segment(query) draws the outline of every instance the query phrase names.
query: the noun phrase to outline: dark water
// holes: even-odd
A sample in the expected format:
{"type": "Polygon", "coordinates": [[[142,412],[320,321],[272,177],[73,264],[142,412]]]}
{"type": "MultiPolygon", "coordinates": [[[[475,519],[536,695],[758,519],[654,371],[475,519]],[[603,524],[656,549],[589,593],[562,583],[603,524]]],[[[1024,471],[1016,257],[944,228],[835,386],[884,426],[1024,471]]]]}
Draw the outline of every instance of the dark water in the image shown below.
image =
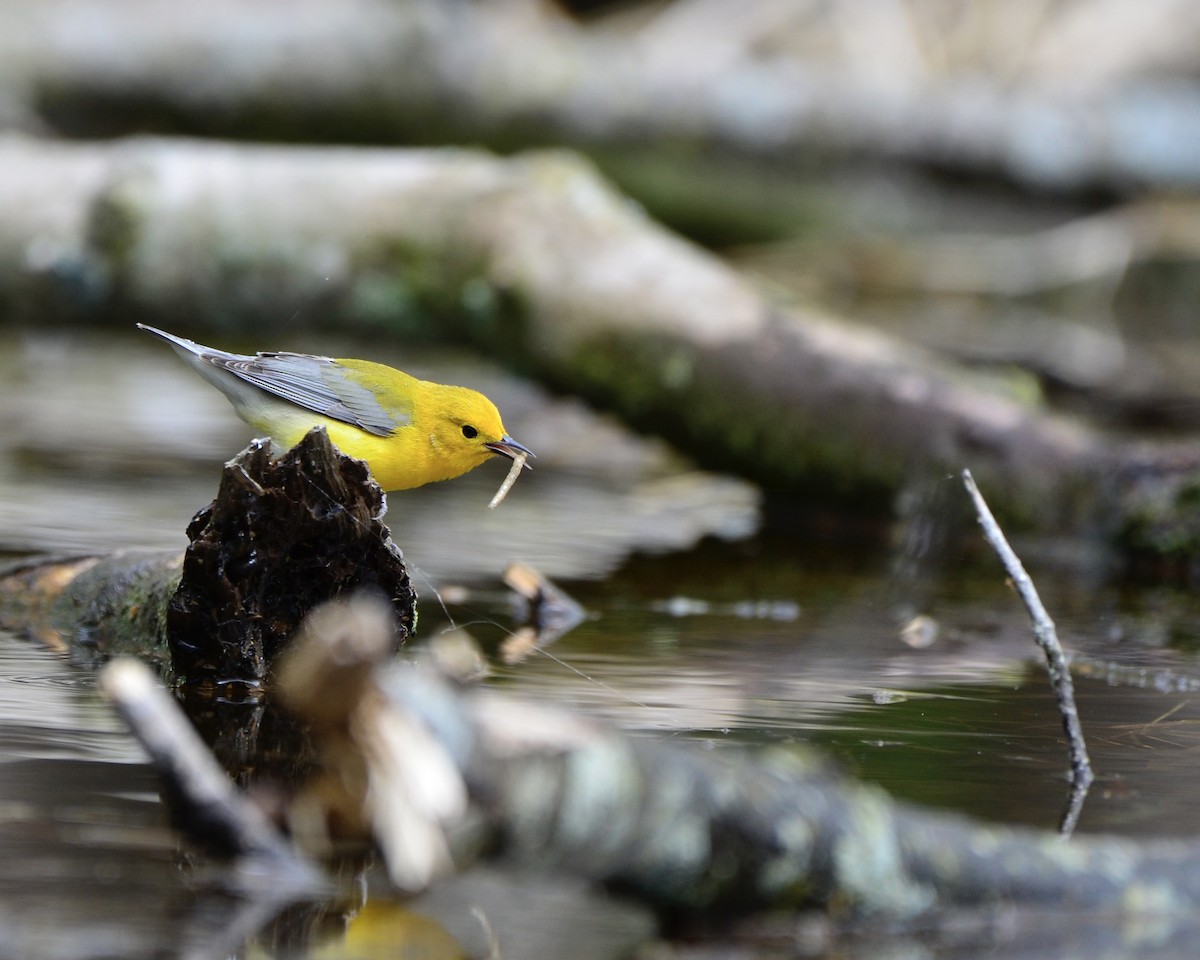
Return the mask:
{"type": "MultiPolygon", "coordinates": [[[[791,551],[790,541],[767,533],[743,545],[709,543],[683,556],[639,560],[602,584],[576,584],[575,592],[596,614],[547,653],[500,676],[517,693],[567,700],[652,736],[724,745],[805,742],[827,749],[851,770],[906,799],[958,809],[989,820],[1055,828],[1066,798],[1067,762],[1060,717],[1023,609],[991,564],[973,562],[956,573],[945,572],[924,609],[939,622],[942,637],[927,649],[911,649],[899,638],[897,582],[886,559],[862,549],[824,552],[810,561],[791,551]]],[[[1115,587],[1082,588],[1048,581],[1042,591],[1067,646],[1086,663],[1147,667],[1142,686],[1077,676],[1075,693],[1098,778],[1079,828],[1141,836],[1190,834],[1200,826],[1189,759],[1200,742],[1200,698],[1167,687],[1193,684],[1200,666],[1190,645],[1180,640],[1197,623],[1190,591],[1155,591],[1160,620],[1148,629],[1141,592],[1113,600],[1115,587]],[[1165,644],[1162,627],[1177,623],[1165,644]]]]}
{"type": "MultiPolygon", "coordinates": [[[[943,598],[930,603],[945,638],[924,651],[911,649],[898,640],[888,566],[862,551],[830,553],[811,565],[768,536],[741,543],[708,542],[686,553],[633,559],[612,577],[565,583],[592,616],[547,651],[513,667],[494,662],[495,682],[513,692],[607,717],[646,736],[724,749],[793,742],[819,745],[854,771],[905,798],[1000,821],[1055,828],[1066,798],[1065,754],[1057,713],[1031,649],[1025,617],[999,579],[979,572],[944,583],[943,598]]],[[[278,940],[288,924],[253,912],[241,916],[238,901],[207,885],[203,861],[193,861],[168,831],[154,778],[85,673],[31,642],[0,633],[0,956],[150,956],[182,936],[195,937],[201,957],[238,947],[212,933],[239,922],[278,940]]],[[[1080,829],[1138,836],[1187,835],[1198,828],[1192,762],[1200,736],[1200,703],[1195,695],[1080,680],[1077,692],[1098,778],[1084,811],[1080,829]]],[[[649,930],[647,918],[579,890],[569,897],[554,885],[559,900],[550,912],[493,906],[503,942],[524,944],[521,956],[554,956],[554,938],[602,916],[593,956],[603,956],[649,930]]],[[[1099,622],[1081,609],[1060,618],[1063,634],[1075,648],[1111,653],[1186,677],[1194,667],[1194,652],[1161,646],[1158,635],[1113,638],[1112,622],[1140,623],[1140,612],[1117,608],[1099,622]]],[[[482,935],[466,901],[495,904],[513,884],[474,875],[414,912],[385,903],[384,928],[411,927],[422,916],[477,946],[482,935]]],[[[447,605],[487,649],[512,623],[506,600],[481,588],[465,602],[447,605]]],[[[344,917],[359,915],[342,893],[316,941],[342,942],[344,917]]],[[[296,942],[307,951],[314,940],[306,918],[296,942]]],[[[443,627],[427,603],[426,637],[443,627]]]]}
{"type": "MultiPolygon", "coordinates": [[[[497,512],[484,508],[503,470],[393,499],[388,520],[418,572],[423,598],[421,644],[454,623],[494,652],[516,621],[499,573],[511,558],[535,562],[589,610],[587,620],[552,646],[515,666],[492,661],[493,683],[513,693],[605,717],[642,735],[712,749],[750,749],[763,744],[816,744],[854,772],[903,798],[1004,822],[1054,829],[1066,799],[1066,755],[1059,722],[1022,610],[998,569],[961,525],[916,558],[886,537],[865,538],[790,517],[786,505],[762,511],[756,491],[732,479],[699,474],[661,447],[476,367],[458,361],[459,380],[488,379],[514,434],[544,455],[497,512]],[[918,613],[937,628],[936,640],[919,650],[901,641],[902,626],[918,613]],[[604,438],[605,461],[576,439],[581,434],[604,438]]],[[[328,903],[300,908],[232,895],[221,872],[177,842],[142,754],[94,688],[93,676],[26,638],[0,632],[0,958],[299,956],[486,956],[489,926],[507,958],[615,957],[653,934],[643,911],[567,882],[472,871],[410,904],[392,903],[372,874],[343,878],[328,903]]],[[[147,426],[154,397],[172,397],[174,416],[200,398],[170,354],[125,344],[119,359],[142,373],[120,380],[128,396],[113,401],[112,377],[84,375],[96,362],[95,343],[34,341],[9,346],[26,357],[22,399],[32,412],[24,431],[5,437],[0,547],[8,549],[96,549],[133,543],[182,546],[186,520],[210,495],[218,462],[238,449],[240,428],[219,401],[178,436],[178,420],[147,426]],[[68,376],[105,431],[57,419],[46,385],[68,376]]],[[[1026,558],[1065,643],[1086,663],[1146,670],[1119,683],[1081,676],[1076,685],[1097,778],[1079,828],[1142,837],[1194,834],[1200,825],[1193,762],[1200,739],[1200,699],[1188,689],[1200,675],[1197,601],[1184,589],[1119,587],[1054,545],[1031,544],[1026,558]]],[[[922,945],[916,956],[985,955],[922,945]]]]}

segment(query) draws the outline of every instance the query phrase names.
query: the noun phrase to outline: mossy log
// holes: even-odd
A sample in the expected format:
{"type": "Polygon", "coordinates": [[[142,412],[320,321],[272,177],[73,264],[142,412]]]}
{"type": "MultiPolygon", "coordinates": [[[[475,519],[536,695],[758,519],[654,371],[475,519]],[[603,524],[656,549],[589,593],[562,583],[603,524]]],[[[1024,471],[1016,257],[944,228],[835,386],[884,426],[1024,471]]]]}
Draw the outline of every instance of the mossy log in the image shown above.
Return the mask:
{"type": "Polygon", "coordinates": [[[1200,473],[1200,453],[1180,447],[1130,446],[1012,395],[1000,394],[971,373],[892,339],[799,309],[781,309],[724,263],[658,227],[605,184],[587,164],[561,152],[502,160],[480,152],[244,147],[151,139],[85,146],[0,139],[0,160],[9,174],[0,186],[0,302],[13,314],[80,318],[114,310],[125,319],[170,315],[183,326],[262,327],[264,317],[302,316],[401,338],[418,328],[476,342],[565,389],[580,393],[673,440],[707,466],[735,470],[810,504],[846,503],[887,516],[896,493],[913,480],[971,469],[1006,525],[1062,532],[1096,531],[1147,556],[1200,556],[1200,525],[1187,497],[1200,473]]]}
{"type": "Polygon", "coordinates": [[[191,542],[185,554],[129,551],[108,556],[24,562],[0,572],[0,622],[10,629],[23,630],[90,665],[126,653],[154,663],[168,680],[213,688],[260,685],[268,677],[274,658],[307,614],[322,603],[345,592],[373,590],[390,602],[397,628],[390,645],[394,650],[415,626],[415,598],[401,553],[383,524],[384,496],[363,462],[340,454],[319,427],[276,460],[267,441],[256,441],[225,466],[216,498],[194,517],[187,531],[191,542]]]}
{"type": "Polygon", "coordinates": [[[164,672],[169,670],[170,654],[166,643],[165,616],[167,600],[179,584],[182,557],[176,552],[123,551],[108,555],[73,558],[40,558],[8,564],[0,570],[0,624],[10,630],[23,632],[85,665],[95,665],[121,653],[155,662],[164,672]]]}

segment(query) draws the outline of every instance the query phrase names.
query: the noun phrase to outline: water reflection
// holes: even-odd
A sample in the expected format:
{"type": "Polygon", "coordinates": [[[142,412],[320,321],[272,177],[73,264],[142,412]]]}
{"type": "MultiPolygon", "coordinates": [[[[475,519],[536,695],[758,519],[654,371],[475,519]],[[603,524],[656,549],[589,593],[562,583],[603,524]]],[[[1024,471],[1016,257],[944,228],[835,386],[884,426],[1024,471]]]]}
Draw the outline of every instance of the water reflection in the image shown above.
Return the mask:
{"type": "MultiPolygon", "coordinates": [[[[605,584],[568,584],[594,616],[549,650],[514,669],[501,668],[498,680],[522,695],[570,703],[650,736],[691,739],[722,746],[807,741],[831,751],[853,770],[907,799],[961,810],[987,819],[1054,829],[1066,799],[1067,760],[1060,721],[1023,609],[988,562],[965,564],[927,599],[927,608],[940,624],[939,640],[928,649],[912,649],[901,640],[887,565],[854,549],[839,552],[827,546],[823,562],[810,568],[791,554],[790,540],[763,535],[752,545],[707,544],[683,557],[638,560],[605,584]]],[[[1098,777],[1080,829],[1144,836],[1188,833],[1199,828],[1189,754],[1200,742],[1200,701],[1195,692],[1128,686],[1084,678],[1076,681],[1080,713],[1098,777]]],[[[1138,593],[1126,596],[1120,606],[1066,578],[1048,581],[1042,591],[1068,647],[1087,662],[1149,664],[1194,683],[1200,672],[1192,651],[1164,645],[1163,623],[1190,621],[1196,601],[1182,590],[1172,605],[1158,593],[1154,630],[1142,630],[1146,615],[1138,593]]]]}
{"type": "Polygon", "coordinates": [[[117,955],[141,942],[161,939],[154,926],[180,911],[186,894],[177,881],[176,847],[158,803],[156,778],[141,762],[141,752],[94,690],[90,679],[47,652],[0,631],[0,954],[16,957],[117,955]]]}

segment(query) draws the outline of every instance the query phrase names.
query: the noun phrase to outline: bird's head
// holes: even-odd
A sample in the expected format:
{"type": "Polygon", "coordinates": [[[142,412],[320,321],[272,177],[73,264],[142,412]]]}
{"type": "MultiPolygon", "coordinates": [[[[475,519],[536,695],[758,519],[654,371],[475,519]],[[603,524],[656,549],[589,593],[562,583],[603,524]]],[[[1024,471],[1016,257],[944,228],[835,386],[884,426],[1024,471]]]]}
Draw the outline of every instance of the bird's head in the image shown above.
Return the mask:
{"type": "Polygon", "coordinates": [[[496,407],[487,397],[473,390],[461,387],[444,387],[445,392],[437,406],[438,414],[430,429],[430,441],[435,450],[461,473],[472,469],[496,454],[513,460],[518,453],[533,457],[532,451],[508,436],[496,407]]]}

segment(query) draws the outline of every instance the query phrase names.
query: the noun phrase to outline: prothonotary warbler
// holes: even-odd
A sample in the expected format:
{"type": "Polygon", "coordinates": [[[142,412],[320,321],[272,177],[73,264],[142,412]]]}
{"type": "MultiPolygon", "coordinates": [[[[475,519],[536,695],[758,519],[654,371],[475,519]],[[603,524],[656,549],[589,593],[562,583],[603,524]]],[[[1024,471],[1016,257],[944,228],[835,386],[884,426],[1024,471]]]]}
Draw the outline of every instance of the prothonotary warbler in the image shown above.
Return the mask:
{"type": "Polygon", "coordinates": [[[258,430],[290,448],[316,425],[325,427],[332,442],[345,453],[366,461],[376,481],[387,491],[413,488],[462,475],[498,454],[514,461],[509,477],[493,504],[501,498],[532,452],[507,434],[496,406],[483,394],[467,388],[424,381],[385,365],[359,359],[341,359],[287,352],[261,352],[254,355],[240,355],[211,348],[143,324],[137,326],[169,342],[187,364],[228,397],[238,415],[258,430]]]}

